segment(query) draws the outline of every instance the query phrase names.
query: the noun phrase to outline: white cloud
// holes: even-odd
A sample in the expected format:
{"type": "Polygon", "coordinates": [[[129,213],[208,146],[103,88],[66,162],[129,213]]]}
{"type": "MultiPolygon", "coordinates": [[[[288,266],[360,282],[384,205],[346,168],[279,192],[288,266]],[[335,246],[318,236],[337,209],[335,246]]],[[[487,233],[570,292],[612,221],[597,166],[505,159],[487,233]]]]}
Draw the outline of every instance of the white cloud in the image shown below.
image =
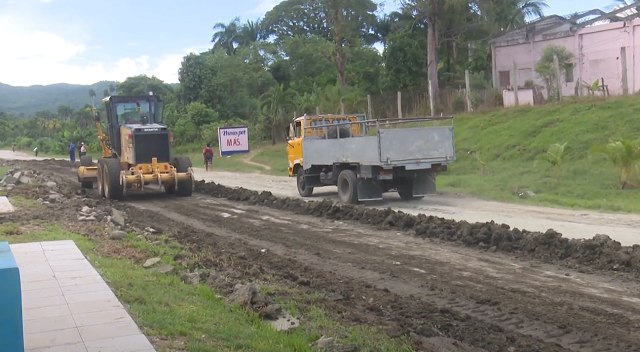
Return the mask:
{"type": "Polygon", "coordinates": [[[84,52],[101,46],[92,46],[88,48],[83,43],[72,43],[55,34],[39,31],[29,31],[21,27],[9,18],[0,18],[0,48],[4,48],[0,57],[0,82],[11,85],[24,86],[39,84],[43,85],[59,83],[90,84],[103,80],[109,80],[122,81],[128,77],[140,74],[154,74],[168,83],[178,82],[177,75],[183,56],[192,51],[199,52],[197,48],[186,50],[184,54],[167,55],[157,60],[153,60],[148,56],[122,58],[114,62],[92,62],[81,56],[84,52]]]}

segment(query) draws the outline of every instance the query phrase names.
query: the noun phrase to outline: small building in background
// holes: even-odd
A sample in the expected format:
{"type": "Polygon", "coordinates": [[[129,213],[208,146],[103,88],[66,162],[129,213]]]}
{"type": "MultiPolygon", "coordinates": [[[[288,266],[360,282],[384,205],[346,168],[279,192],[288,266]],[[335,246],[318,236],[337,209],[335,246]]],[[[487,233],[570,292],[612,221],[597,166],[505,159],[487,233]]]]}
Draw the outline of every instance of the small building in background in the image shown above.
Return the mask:
{"type": "MultiPolygon", "coordinates": [[[[565,46],[574,56],[574,66],[561,79],[562,96],[592,94],[588,87],[598,80],[606,86],[610,95],[621,95],[640,91],[640,18],[640,13],[635,10],[637,4],[619,7],[607,13],[597,9],[566,17],[556,15],[546,16],[491,40],[493,86],[503,90],[508,89],[514,95],[512,88],[516,81],[518,86],[531,88],[531,84],[545,86],[534,70],[544,49],[551,44],[565,46]]],[[[604,92],[598,91],[593,94],[600,95],[604,92]]],[[[546,97],[546,90],[541,93],[546,97]]]]}

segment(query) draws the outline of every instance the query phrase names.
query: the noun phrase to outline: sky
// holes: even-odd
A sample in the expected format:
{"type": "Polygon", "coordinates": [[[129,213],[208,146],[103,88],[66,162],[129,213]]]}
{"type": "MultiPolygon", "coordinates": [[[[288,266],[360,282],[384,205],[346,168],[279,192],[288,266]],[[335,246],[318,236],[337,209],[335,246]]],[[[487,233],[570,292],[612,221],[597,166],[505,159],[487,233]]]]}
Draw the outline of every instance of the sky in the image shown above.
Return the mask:
{"type": "MultiPolygon", "coordinates": [[[[45,85],[58,83],[89,84],[104,80],[123,81],[127,77],[139,74],[153,74],[168,83],[178,83],[178,71],[183,57],[190,52],[198,53],[209,49],[213,25],[218,22],[228,22],[237,15],[243,20],[256,20],[282,0],[166,0],[162,1],[146,0],[111,0],[106,2],[81,0],[0,0],[0,82],[16,86],[45,85]]],[[[612,4],[614,0],[582,0],[578,3],[566,0],[546,0],[550,7],[545,13],[562,15],[597,8],[604,8],[612,4]]],[[[388,12],[399,7],[397,0],[386,0],[384,10],[388,12]]]]}

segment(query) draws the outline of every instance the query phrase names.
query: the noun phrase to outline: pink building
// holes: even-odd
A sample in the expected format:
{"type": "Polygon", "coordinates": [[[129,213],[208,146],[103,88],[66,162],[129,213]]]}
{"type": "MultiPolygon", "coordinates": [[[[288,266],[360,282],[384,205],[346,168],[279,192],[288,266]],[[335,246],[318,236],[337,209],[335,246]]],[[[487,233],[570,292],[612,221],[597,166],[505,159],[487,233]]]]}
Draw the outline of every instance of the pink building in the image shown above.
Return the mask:
{"type": "Polygon", "coordinates": [[[502,89],[512,86],[514,81],[514,61],[517,68],[516,74],[518,87],[523,87],[526,80],[533,80],[536,84],[544,85],[535,72],[534,67],[546,46],[550,44],[561,45],[573,52],[575,59],[573,70],[568,71],[562,80],[562,92],[564,96],[588,93],[583,84],[579,87],[579,82],[586,82],[589,86],[596,80],[603,78],[611,96],[637,92],[640,88],[640,20],[635,17],[636,4],[620,8],[607,14],[599,10],[594,10],[569,18],[554,15],[545,17],[518,29],[509,32],[491,41],[493,68],[493,87],[502,89]],[[580,22],[581,18],[595,14],[599,17],[580,22]]]}

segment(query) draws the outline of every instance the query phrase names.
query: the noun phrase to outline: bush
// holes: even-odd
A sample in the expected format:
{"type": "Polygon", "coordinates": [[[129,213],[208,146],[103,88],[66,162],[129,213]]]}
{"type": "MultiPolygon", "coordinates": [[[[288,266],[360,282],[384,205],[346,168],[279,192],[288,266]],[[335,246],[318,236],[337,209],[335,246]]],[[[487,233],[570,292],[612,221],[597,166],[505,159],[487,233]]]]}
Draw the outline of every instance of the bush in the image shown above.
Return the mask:
{"type": "Polygon", "coordinates": [[[454,113],[464,112],[466,108],[466,104],[463,95],[459,94],[455,94],[453,98],[452,103],[452,109],[454,113]]]}

